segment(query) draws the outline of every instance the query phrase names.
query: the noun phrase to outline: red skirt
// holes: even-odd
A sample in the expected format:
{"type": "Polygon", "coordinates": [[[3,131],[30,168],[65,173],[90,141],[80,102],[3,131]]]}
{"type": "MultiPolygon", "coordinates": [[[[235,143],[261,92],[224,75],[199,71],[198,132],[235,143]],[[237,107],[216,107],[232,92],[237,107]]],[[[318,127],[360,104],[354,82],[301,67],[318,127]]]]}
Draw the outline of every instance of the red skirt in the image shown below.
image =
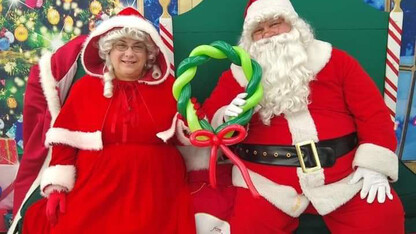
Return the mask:
{"type": "Polygon", "coordinates": [[[43,199],[32,205],[25,214],[23,229],[23,234],[40,233],[44,234],[49,233],[66,234],[85,233],[195,233],[195,225],[189,192],[185,180],[185,171],[183,161],[177,149],[170,145],[113,144],[105,146],[101,152],[79,151],[77,158],[77,176],[74,188],[67,196],[66,213],[58,215],[58,223],[52,227],[46,217],[45,212],[47,199],[43,199]]]}

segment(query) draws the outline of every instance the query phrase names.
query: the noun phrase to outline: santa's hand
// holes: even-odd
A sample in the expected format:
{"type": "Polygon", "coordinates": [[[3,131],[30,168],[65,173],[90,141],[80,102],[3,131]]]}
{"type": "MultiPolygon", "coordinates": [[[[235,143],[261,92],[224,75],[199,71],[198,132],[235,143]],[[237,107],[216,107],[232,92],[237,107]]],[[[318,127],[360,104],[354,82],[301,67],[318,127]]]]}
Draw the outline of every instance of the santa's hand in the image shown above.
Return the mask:
{"type": "Polygon", "coordinates": [[[46,206],[46,215],[51,224],[54,225],[57,223],[58,217],[58,208],[60,213],[65,213],[66,207],[66,194],[65,192],[53,191],[49,196],[46,206]]]}
{"type": "Polygon", "coordinates": [[[391,193],[391,189],[388,181],[387,176],[372,170],[360,167],[358,167],[353,176],[349,184],[354,184],[363,179],[363,186],[361,190],[360,195],[361,199],[367,198],[367,203],[372,203],[375,199],[377,193],[377,199],[379,203],[384,203],[386,196],[392,201],[393,197],[391,193]]]}
{"type": "Polygon", "coordinates": [[[235,97],[227,107],[225,110],[224,115],[224,120],[227,121],[232,117],[236,117],[243,112],[243,109],[241,108],[246,102],[246,100],[244,99],[247,95],[247,93],[240,93],[235,97]]]}

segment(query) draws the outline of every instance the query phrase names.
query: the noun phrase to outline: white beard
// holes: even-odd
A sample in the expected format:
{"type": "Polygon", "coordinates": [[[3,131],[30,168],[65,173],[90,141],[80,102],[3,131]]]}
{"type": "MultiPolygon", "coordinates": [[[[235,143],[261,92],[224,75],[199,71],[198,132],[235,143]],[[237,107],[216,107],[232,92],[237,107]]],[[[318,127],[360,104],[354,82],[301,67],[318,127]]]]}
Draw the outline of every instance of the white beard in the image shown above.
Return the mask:
{"type": "Polygon", "coordinates": [[[294,28],[289,32],[269,38],[260,40],[249,46],[248,50],[251,55],[261,66],[263,71],[262,82],[264,90],[264,95],[260,103],[261,108],[259,112],[263,124],[270,125],[271,118],[283,114],[291,113],[306,109],[309,103],[308,98],[310,93],[309,82],[314,79],[311,71],[305,67],[308,59],[305,45],[301,42],[299,31],[294,28]]]}

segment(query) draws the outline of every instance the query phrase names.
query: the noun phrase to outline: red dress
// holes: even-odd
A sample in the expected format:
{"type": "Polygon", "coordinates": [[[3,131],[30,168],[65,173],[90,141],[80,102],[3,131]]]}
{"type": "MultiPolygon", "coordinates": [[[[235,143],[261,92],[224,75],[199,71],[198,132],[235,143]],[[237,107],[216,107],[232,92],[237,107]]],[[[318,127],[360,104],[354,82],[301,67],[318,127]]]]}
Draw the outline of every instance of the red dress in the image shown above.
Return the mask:
{"type": "Polygon", "coordinates": [[[103,149],[99,151],[78,150],[68,146],[58,145],[53,148],[65,161],[74,156],[77,175],[73,190],[67,194],[67,209],[65,214],[59,214],[56,226],[51,226],[44,216],[45,212],[46,198],[32,205],[25,215],[23,233],[175,233],[194,233],[194,222],[189,200],[189,192],[185,182],[185,170],[183,161],[180,154],[174,145],[164,143],[156,137],[157,129],[156,123],[141,91],[149,87],[135,82],[118,81],[114,81],[114,94],[105,119],[103,129],[103,149]]]}

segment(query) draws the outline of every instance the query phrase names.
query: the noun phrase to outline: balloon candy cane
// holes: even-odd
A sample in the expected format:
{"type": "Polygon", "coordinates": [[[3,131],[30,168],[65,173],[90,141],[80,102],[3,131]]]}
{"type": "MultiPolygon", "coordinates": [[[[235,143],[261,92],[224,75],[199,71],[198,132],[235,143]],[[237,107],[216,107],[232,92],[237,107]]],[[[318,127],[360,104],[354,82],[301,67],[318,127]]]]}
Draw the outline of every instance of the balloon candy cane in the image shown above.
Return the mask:
{"type": "Polygon", "coordinates": [[[199,147],[206,147],[211,146],[210,167],[210,182],[212,187],[216,187],[216,171],[217,149],[220,148],[240,170],[247,185],[253,196],[259,197],[259,194],[252,182],[247,169],[243,163],[227,146],[236,144],[242,141],[246,135],[246,130],[241,125],[247,124],[251,118],[255,107],[261,99],[263,94],[263,90],[260,81],[262,75],[260,65],[255,61],[250,59],[249,55],[241,48],[237,46],[232,46],[222,41],[217,41],[207,45],[202,45],[197,47],[191,52],[189,57],[183,60],[180,64],[177,70],[177,78],[173,86],[173,94],[177,102],[178,112],[185,118],[192,133],[190,139],[192,144],[199,147]],[[233,63],[242,67],[244,74],[248,81],[246,89],[247,97],[246,104],[242,106],[243,112],[238,117],[230,119],[215,129],[204,119],[198,119],[197,115],[191,100],[191,87],[190,82],[196,74],[197,66],[207,62],[210,58],[221,59],[228,58],[233,63]],[[234,133],[239,133],[234,136],[234,133]]]}

